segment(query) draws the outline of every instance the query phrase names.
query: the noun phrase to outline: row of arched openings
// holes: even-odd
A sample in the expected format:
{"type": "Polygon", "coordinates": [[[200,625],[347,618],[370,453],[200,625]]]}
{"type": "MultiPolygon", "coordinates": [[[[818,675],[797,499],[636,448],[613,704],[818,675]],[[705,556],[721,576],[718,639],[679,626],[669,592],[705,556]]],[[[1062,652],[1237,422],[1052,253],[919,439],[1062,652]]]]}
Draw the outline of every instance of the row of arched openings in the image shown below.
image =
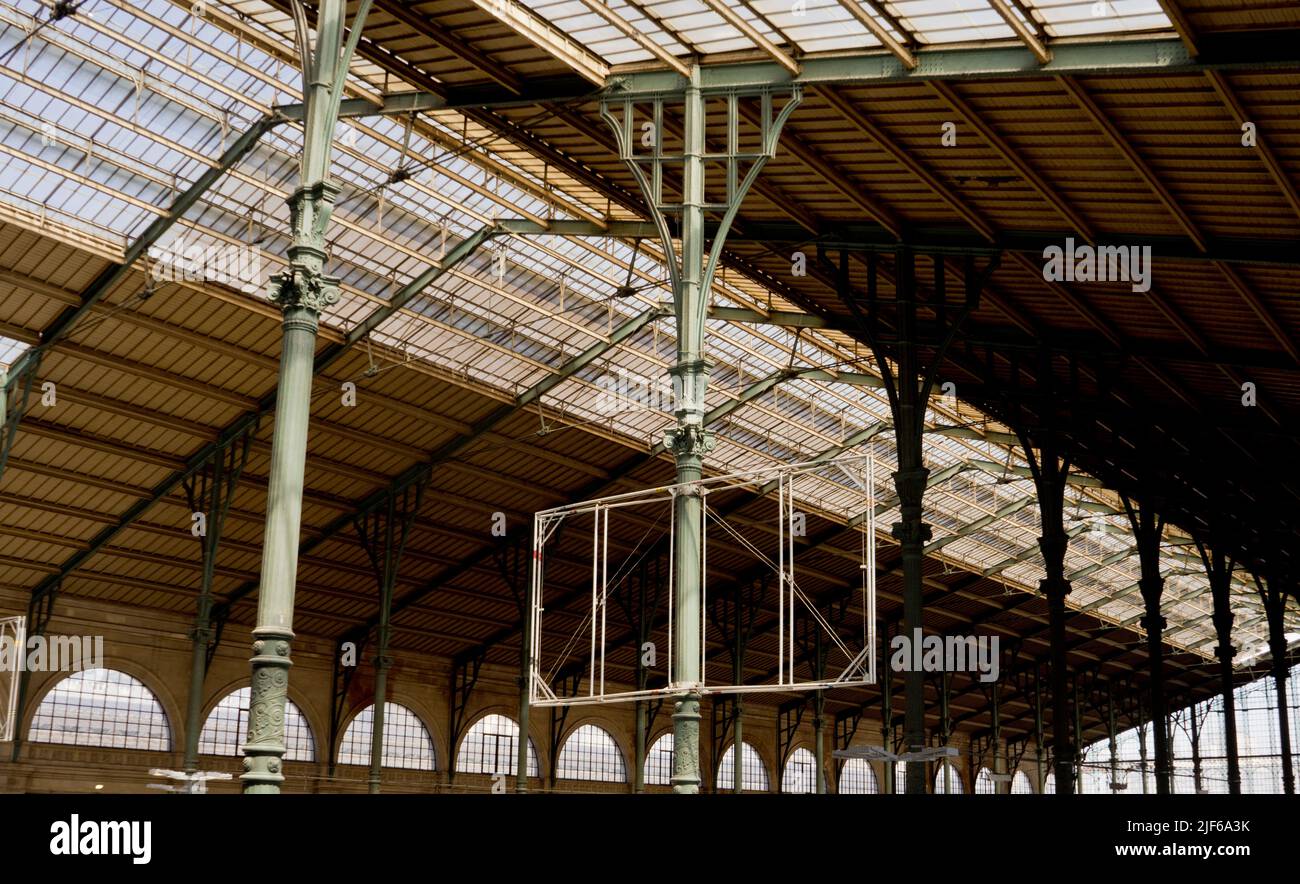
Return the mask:
{"type": "MultiPolygon", "coordinates": [[[[169,751],[173,743],[167,714],[152,691],[136,678],[116,670],[94,669],[70,674],[48,692],[36,710],[29,732],[30,741],[140,750],[169,751]]],[[[584,724],[569,736],[556,759],[558,779],[627,783],[628,773],[624,757],[612,735],[595,724],[584,724]]],[[[456,772],[490,774],[514,772],[517,762],[519,727],[510,717],[493,713],[476,720],[458,746],[456,772]]],[[[432,771],[438,766],[433,738],[417,714],[401,704],[385,703],[382,767],[432,771]]],[[[244,686],[226,695],[210,712],[200,732],[199,753],[214,756],[239,756],[247,734],[250,689],[244,686]]],[[[346,765],[369,765],[370,759],[374,706],[359,711],[342,735],[337,762],[346,765]]],[[[292,700],[286,702],[286,760],[316,762],[316,742],[306,717],[292,700]]],[[[784,793],[816,792],[816,762],[813,753],[802,746],[789,754],[779,786],[784,793]]],[[[841,767],[836,790],[842,794],[874,794],[880,791],[876,774],[865,759],[849,759],[841,767]]],[[[650,786],[671,784],[674,736],[668,732],[657,739],[647,751],[645,780],[650,786]]],[[[769,792],[769,775],[755,747],[741,743],[741,786],[744,791],[769,792]]],[[[727,749],[716,770],[715,789],[728,792],[735,786],[735,745],[727,749]]],[[[955,767],[945,762],[935,775],[935,793],[961,793],[962,784],[955,767]]],[[[976,794],[996,792],[990,771],[981,768],[975,783],[976,794]]],[[[1033,792],[1027,775],[1017,771],[1010,788],[1013,793],[1033,792]]],[[[537,751],[530,739],[528,753],[528,776],[539,776],[537,751]]],[[[905,763],[896,764],[896,783],[905,783],[905,763]]]]}

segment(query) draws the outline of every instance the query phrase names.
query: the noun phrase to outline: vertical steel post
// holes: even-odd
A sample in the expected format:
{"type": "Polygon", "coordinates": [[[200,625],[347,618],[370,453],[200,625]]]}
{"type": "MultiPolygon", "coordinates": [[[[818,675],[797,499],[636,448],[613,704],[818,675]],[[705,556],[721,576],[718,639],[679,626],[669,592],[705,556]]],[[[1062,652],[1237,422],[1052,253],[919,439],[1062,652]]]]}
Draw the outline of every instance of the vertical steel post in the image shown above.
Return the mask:
{"type": "MultiPolygon", "coordinates": [[[[1220,689],[1223,700],[1223,722],[1229,795],[1241,794],[1241,779],[1238,753],[1233,662],[1236,652],[1230,639],[1235,617],[1231,608],[1231,583],[1235,562],[1219,548],[1210,550],[1198,540],[1198,547],[1209,579],[1212,601],[1212,620],[1215,628],[1217,641],[1215,652],[1219,667],[1220,689]]],[[[1222,537],[1222,526],[1216,526],[1218,535],[1222,537]]]]}
{"type": "MultiPolygon", "coordinates": [[[[891,532],[900,542],[903,579],[903,632],[913,640],[921,633],[923,601],[922,589],[924,545],[932,536],[930,527],[923,522],[923,497],[929,474],[922,457],[922,434],[925,403],[920,401],[919,380],[923,375],[916,350],[916,326],[915,255],[909,247],[901,247],[896,254],[896,285],[898,305],[898,380],[895,409],[898,468],[893,477],[899,501],[900,520],[892,526],[891,532]]],[[[910,666],[904,675],[904,743],[906,752],[914,753],[924,749],[924,673],[910,666]]],[[[906,768],[905,790],[909,794],[925,794],[927,765],[915,762],[906,768]]]]}
{"type": "Polygon", "coordinates": [[[530,711],[529,692],[531,645],[532,639],[530,627],[525,620],[521,650],[521,685],[518,708],[520,735],[517,747],[516,768],[516,792],[522,794],[527,792],[528,750],[528,740],[530,711]]]}
{"type": "Polygon", "coordinates": [[[1191,730],[1190,734],[1193,766],[1193,779],[1194,793],[1199,794],[1203,791],[1201,753],[1200,752],[1200,722],[1196,710],[1195,702],[1188,706],[1191,730]]]}
{"type": "Polygon", "coordinates": [[[1143,794],[1149,794],[1148,761],[1148,755],[1146,739],[1148,724],[1143,724],[1138,727],[1138,731],[1140,740],[1139,755],[1142,774],[1142,788],[1143,794]]]}
{"type": "MultiPolygon", "coordinates": [[[[249,728],[242,779],[245,794],[277,794],[283,781],[284,736],[298,552],[315,346],[320,314],[338,300],[339,279],[324,274],[326,231],[339,187],[327,179],[333,135],[350,59],[371,4],[362,0],[345,47],[343,41],[346,0],[320,0],[316,24],[316,47],[309,57],[303,57],[304,139],[299,185],[289,199],[292,239],[288,252],[288,270],[272,279],[270,297],[283,311],[283,337],[277,396],[278,408],[273,437],[258,607],[253,646],[249,728]]],[[[309,40],[303,8],[296,2],[294,8],[300,47],[306,49],[309,40]]]]}
{"type": "Polygon", "coordinates": [[[1295,794],[1295,785],[1286,684],[1289,673],[1285,624],[1285,610],[1287,595],[1280,577],[1274,575],[1265,584],[1257,575],[1255,579],[1264,607],[1269,630],[1268,642],[1277,698],[1278,728],[1281,749],[1283,792],[1288,795],[1295,794]]]}
{"type": "MultiPolygon", "coordinates": [[[[183,770],[191,774],[198,771],[198,749],[203,701],[203,686],[206,676],[208,648],[211,638],[212,583],[215,573],[216,550],[219,543],[220,526],[212,524],[217,517],[210,507],[206,529],[201,541],[202,573],[194,627],[191,633],[190,685],[187,700],[183,770]]],[[[224,452],[218,452],[212,461],[212,500],[216,501],[224,476],[224,452]]],[[[199,501],[191,495],[191,507],[208,504],[208,500],[199,501]]]]}
{"type": "Polygon", "coordinates": [[[1150,501],[1139,510],[1125,494],[1122,498],[1133,529],[1139,558],[1141,574],[1139,588],[1144,601],[1145,613],[1139,622],[1145,631],[1150,669],[1150,720],[1155,726],[1153,732],[1155,776],[1157,794],[1165,795],[1170,793],[1170,768],[1167,722],[1167,703],[1164,691],[1163,631],[1167,624],[1160,607],[1164,584],[1160,569],[1160,553],[1164,520],[1157,514],[1154,502],[1150,501]]]}
{"type": "MultiPolygon", "coordinates": [[[[887,752],[893,752],[893,666],[884,666],[881,701],[881,746],[887,752]]],[[[894,761],[886,760],[882,765],[882,794],[893,794],[897,791],[895,785],[896,766],[894,761]]],[[[892,640],[889,623],[881,631],[883,638],[883,647],[889,647],[892,640]]]]}
{"type": "Polygon", "coordinates": [[[1044,759],[1044,725],[1041,686],[1041,674],[1039,668],[1035,667],[1033,676],[1034,682],[1034,722],[1035,744],[1035,761],[1036,779],[1035,790],[1037,794],[1042,794],[1045,784],[1044,759]]]}
{"type": "Polygon", "coordinates": [[[814,694],[813,711],[814,752],[816,768],[816,777],[815,788],[816,794],[827,794],[826,764],[824,738],[824,714],[825,700],[823,691],[819,690],[814,694]]]}
{"type": "Polygon", "coordinates": [[[189,774],[197,771],[204,683],[214,646],[214,631],[212,627],[213,585],[217,553],[235,489],[245,467],[256,424],[213,453],[200,475],[186,480],[185,488],[192,513],[203,510],[206,520],[205,530],[201,537],[202,574],[200,590],[196,605],[195,625],[191,635],[191,655],[190,682],[187,703],[183,769],[189,774]]]}
{"type": "Polygon", "coordinates": [[[729,229],[745,195],[769,157],[774,155],[780,131],[802,96],[799,84],[788,87],[790,97],[778,114],[773,112],[772,91],[761,91],[761,151],[745,155],[752,161],[742,180],[737,180],[738,163],[744,158],[737,124],[739,115],[736,91],[727,91],[727,143],[722,158],[727,168],[725,205],[709,204],[709,209],[724,209],[708,253],[705,249],[706,169],[705,99],[698,67],[692,67],[681,94],[683,122],[681,158],[667,156],[663,150],[666,94],[617,95],[618,81],[611,82],[611,95],[602,100],[601,114],[614,131],[621,157],[636,178],[661,238],[673,290],[677,338],[676,364],[670,371],[674,381],[676,426],[665,433],[665,447],[675,455],[678,490],[674,500],[674,646],[671,650],[673,681],[682,688],[673,710],[674,750],[673,791],[679,793],[698,793],[701,785],[700,717],[702,651],[704,499],[697,484],[702,476],[703,458],[713,449],[714,436],[705,429],[705,395],[709,374],[704,345],[708,293],[729,229]],[[652,152],[638,152],[633,117],[637,100],[653,106],[652,152]],[[664,165],[678,162],[682,169],[681,204],[673,205],[663,199],[664,165]],[[672,212],[680,215],[680,233],[675,237],[666,216],[672,212]],[[611,110],[621,104],[621,121],[611,110]],[[680,261],[673,241],[680,237],[680,261]]]}
{"type": "MultiPolygon", "coordinates": [[[[684,94],[684,147],[682,229],[682,264],[679,289],[675,299],[677,319],[677,363],[671,371],[677,388],[677,424],[667,438],[676,461],[676,483],[687,486],[674,499],[677,534],[674,545],[676,594],[676,678],[687,687],[701,683],[702,538],[703,500],[700,492],[690,486],[701,479],[703,456],[713,448],[713,435],[704,429],[704,397],[709,372],[704,357],[704,324],[694,319],[702,315],[707,292],[701,287],[704,262],[704,99],[700,90],[698,68],[694,68],[684,94]]],[[[697,793],[700,789],[700,693],[690,690],[674,704],[674,793],[697,793]]],[[[741,768],[740,749],[736,748],[735,765],[741,768]]]]}
{"type": "Polygon", "coordinates": [[[1117,791],[1115,787],[1118,781],[1117,747],[1116,736],[1116,722],[1113,691],[1113,687],[1108,681],[1107,686],[1107,726],[1110,778],[1109,791],[1113,794],[1117,791]]]}

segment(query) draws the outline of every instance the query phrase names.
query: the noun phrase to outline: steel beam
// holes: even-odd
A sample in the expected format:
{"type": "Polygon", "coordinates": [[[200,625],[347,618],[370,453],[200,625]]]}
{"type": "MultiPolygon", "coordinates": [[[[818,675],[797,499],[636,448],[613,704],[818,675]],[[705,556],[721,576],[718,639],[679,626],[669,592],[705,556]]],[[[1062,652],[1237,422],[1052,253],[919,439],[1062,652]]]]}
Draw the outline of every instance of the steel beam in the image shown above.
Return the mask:
{"type": "Polygon", "coordinates": [[[65,308],[42,332],[38,342],[22,353],[5,374],[0,374],[0,445],[0,478],[2,478],[10,449],[23,414],[33,378],[44,355],[71,332],[131,271],[135,263],[228,171],[247,155],[265,134],[285,120],[271,114],[257,121],[247,130],[175,200],[165,214],[158,217],[125,250],[122,260],[101,272],[81,293],[79,303],[65,308]],[[11,385],[18,388],[18,406],[11,414],[8,405],[11,385]]]}
{"type": "MultiPolygon", "coordinates": [[[[701,68],[700,87],[723,89],[787,85],[791,83],[847,85],[931,80],[968,80],[1023,77],[1113,75],[1126,76],[1155,75],[1212,69],[1292,69],[1300,65],[1300,42],[1290,30],[1255,35],[1255,42],[1225,37],[1195,59],[1177,38],[1158,37],[1102,41],[1052,42],[1052,59],[1043,64],[1028,46],[982,46],[970,48],[928,49],[915,53],[917,64],[913,70],[892,54],[874,51],[802,58],[797,76],[775,62],[745,61],[709,65],[701,68]]],[[[672,71],[612,72],[607,80],[611,89],[638,94],[681,91],[684,78],[672,71]]]]}

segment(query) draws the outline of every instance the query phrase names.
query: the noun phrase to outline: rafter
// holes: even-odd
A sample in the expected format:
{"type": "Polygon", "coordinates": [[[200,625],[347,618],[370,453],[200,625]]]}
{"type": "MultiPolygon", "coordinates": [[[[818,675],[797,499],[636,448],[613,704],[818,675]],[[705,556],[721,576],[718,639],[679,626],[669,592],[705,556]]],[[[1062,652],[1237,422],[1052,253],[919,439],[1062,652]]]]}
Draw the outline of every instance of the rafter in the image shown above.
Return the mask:
{"type": "Polygon", "coordinates": [[[555,27],[523,4],[512,0],[470,0],[473,5],[555,59],[565,64],[595,85],[604,86],[609,74],[609,67],[604,61],[555,27]]]}
{"type": "Polygon", "coordinates": [[[601,17],[658,59],[684,77],[690,78],[690,67],[665,49],[641,30],[599,0],[580,0],[584,6],[601,17]]]}
{"type": "Polygon", "coordinates": [[[878,22],[871,13],[862,7],[858,0],[836,0],[862,25],[909,70],[917,69],[918,63],[912,52],[892,35],[889,30],[878,22]]]}
{"type": "Polygon", "coordinates": [[[788,71],[791,75],[798,76],[801,72],[801,66],[797,61],[763,34],[730,6],[726,0],[702,0],[705,5],[788,71]]]}
{"type": "Polygon", "coordinates": [[[1040,39],[1033,29],[1028,26],[1006,0],[986,0],[1030,50],[1038,60],[1040,64],[1046,64],[1052,60],[1052,53],[1040,39]]]}

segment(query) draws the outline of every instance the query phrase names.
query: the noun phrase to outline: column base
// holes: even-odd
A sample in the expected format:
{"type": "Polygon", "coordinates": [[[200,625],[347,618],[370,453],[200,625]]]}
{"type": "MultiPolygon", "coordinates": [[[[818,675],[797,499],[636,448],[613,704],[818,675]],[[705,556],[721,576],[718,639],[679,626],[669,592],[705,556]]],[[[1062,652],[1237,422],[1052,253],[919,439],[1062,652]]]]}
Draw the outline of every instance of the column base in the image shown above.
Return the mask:
{"type": "MultiPolygon", "coordinates": [[[[671,782],[674,794],[698,794],[701,788],[700,755],[700,695],[692,692],[676,702],[673,715],[674,729],[674,770],[671,782]]],[[[740,764],[739,750],[736,750],[736,763],[740,764]]]]}
{"type": "Polygon", "coordinates": [[[290,629],[259,628],[252,631],[256,639],[253,645],[251,691],[247,742],[243,747],[245,757],[243,765],[245,773],[240,776],[244,794],[278,794],[284,780],[283,769],[285,717],[291,644],[294,635],[290,629]]]}

